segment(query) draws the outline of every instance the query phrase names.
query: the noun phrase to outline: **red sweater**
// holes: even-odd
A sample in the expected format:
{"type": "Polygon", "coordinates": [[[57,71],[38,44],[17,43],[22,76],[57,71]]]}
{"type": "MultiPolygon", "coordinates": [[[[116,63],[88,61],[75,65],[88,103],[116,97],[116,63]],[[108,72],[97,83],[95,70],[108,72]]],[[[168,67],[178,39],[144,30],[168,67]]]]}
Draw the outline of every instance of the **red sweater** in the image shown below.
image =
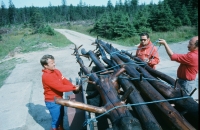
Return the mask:
{"type": "Polygon", "coordinates": [[[194,50],[194,51],[189,52],[186,54],[174,54],[171,56],[171,60],[174,61],[176,61],[180,63],[180,66],[178,67],[177,74],[178,78],[179,78],[187,80],[194,80],[196,77],[197,72],[198,74],[198,50],[194,50]]]}
{"type": "Polygon", "coordinates": [[[68,80],[62,76],[61,72],[58,70],[57,69],[53,70],[43,69],[45,70],[42,70],[43,74],[42,77],[42,82],[44,90],[45,101],[54,101],[54,97],[62,98],[63,94],[63,92],[66,92],[75,90],[76,87],[68,80]]]}
{"type": "Polygon", "coordinates": [[[143,46],[141,44],[139,45],[137,50],[136,52],[136,56],[143,60],[147,58],[151,61],[148,62],[148,65],[154,69],[155,69],[155,65],[156,65],[160,62],[159,57],[157,50],[157,49],[151,42],[150,40],[148,44],[149,45],[143,46]]]}

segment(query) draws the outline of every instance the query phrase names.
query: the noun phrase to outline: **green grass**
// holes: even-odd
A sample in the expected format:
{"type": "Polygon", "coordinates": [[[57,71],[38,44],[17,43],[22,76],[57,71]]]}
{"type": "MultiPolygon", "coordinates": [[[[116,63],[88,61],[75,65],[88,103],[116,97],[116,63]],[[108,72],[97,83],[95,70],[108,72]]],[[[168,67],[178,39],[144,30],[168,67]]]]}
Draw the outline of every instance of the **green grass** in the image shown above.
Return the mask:
{"type": "Polygon", "coordinates": [[[7,60],[3,62],[0,62],[0,73],[1,71],[0,76],[0,89],[4,83],[4,82],[6,79],[10,74],[17,64],[25,63],[26,61],[21,59],[17,59],[13,58],[14,59],[7,60]]]}
{"type": "Polygon", "coordinates": [[[6,79],[10,74],[14,68],[16,64],[16,60],[14,59],[0,63],[0,73],[1,71],[0,76],[0,89],[1,87],[4,83],[4,82],[6,79]]]}
{"type": "MultiPolygon", "coordinates": [[[[164,39],[170,44],[171,43],[181,42],[184,41],[188,40],[194,36],[198,35],[196,29],[193,27],[181,27],[176,29],[172,32],[154,32],[149,34],[150,38],[153,43],[157,41],[159,38],[164,39]]],[[[138,44],[140,39],[139,38],[141,37],[137,36],[133,36],[133,37],[125,39],[117,40],[115,42],[121,45],[128,46],[132,46],[138,44]]]]}
{"type": "Polygon", "coordinates": [[[20,52],[23,53],[34,51],[43,50],[49,47],[47,46],[42,46],[42,43],[50,44],[51,46],[60,47],[64,47],[70,44],[72,44],[72,42],[67,39],[66,38],[65,36],[57,32],[54,33],[57,35],[51,36],[44,34],[31,34],[31,29],[27,28],[25,28],[25,29],[19,26],[14,26],[6,29],[9,30],[8,33],[4,34],[1,34],[0,47],[0,87],[1,87],[6,79],[10,74],[14,68],[16,64],[21,63],[21,62],[22,61],[18,62],[18,59],[13,59],[6,61],[3,62],[3,59],[9,54],[11,57],[13,53],[14,55],[14,50],[17,48],[19,48],[20,52]]]}
{"type": "MultiPolygon", "coordinates": [[[[153,43],[157,41],[159,38],[164,39],[170,44],[171,43],[175,43],[184,41],[188,40],[194,36],[198,35],[198,33],[195,27],[184,27],[186,26],[178,28],[173,31],[169,32],[155,32],[149,33],[150,38],[153,43]]],[[[137,36],[134,36],[129,38],[117,40],[114,41],[115,43],[126,46],[133,46],[137,44],[139,44],[140,40],[140,38],[137,34],[137,36]]]]}
{"type": "Polygon", "coordinates": [[[11,29],[9,28],[10,31],[6,34],[3,34],[2,37],[2,41],[0,41],[0,59],[2,59],[7,55],[13,51],[16,47],[20,48],[20,52],[24,52],[22,53],[34,51],[43,50],[49,47],[48,45],[58,47],[64,47],[70,44],[72,44],[72,42],[67,39],[61,34],[57,32],[54,33],[57,35],[51,36],[44,34],[31,34],[31,29],[25,28],[27,29],[19,28],[11,29]],[[44,42],[45,44],[47,46],[44,46],[44,42]]]}

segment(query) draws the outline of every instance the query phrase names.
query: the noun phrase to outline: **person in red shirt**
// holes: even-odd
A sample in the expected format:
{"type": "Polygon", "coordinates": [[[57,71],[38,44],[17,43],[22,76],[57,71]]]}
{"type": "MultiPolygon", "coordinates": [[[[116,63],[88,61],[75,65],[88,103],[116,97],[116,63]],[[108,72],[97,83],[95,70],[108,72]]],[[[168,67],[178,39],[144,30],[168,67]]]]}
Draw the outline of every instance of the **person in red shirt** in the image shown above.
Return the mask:
{"type": "Polygon", "coordinates": [[[164,45],[167,53],[171,59],[172,61],[176,61],[176,62],[180,63],[180,64],[177,71],[178,82],[181,86],[184,91],[189,95],[190,95],[192,91],[196,88],[195,83],[195,79],[198,72],[198,36],[195,36],[191,38],[187,47],[189,52],[186,54],[176,54],[172,52],[172,51],[165,40],[163,39],[159,39],[159,43],[164,45]]]}
{"type": "Polygon", "coordinates": [[[148,64],[151,68],[155,69],[157,64],[160,62],[159,55],[157,51],[157,49],[152,43],[150,40],[150,38],[148,34],[146,33],[141,33],[140,36],[140,41],[141,41],[138,47],[136,52],[136,56],[143,60],[143,61],[148,63],[148,64]]]}
{"type": "Polygon", "coordinates": [[[79,86],[73,84],[63,76],[59,70],[55,68],[55,61],[53,56],[51,55],[44,55],[40,60],[40,62],[44,69],[41,71],[43,72],[42,77],[42,81],[44,92],[44,97],[46,106],[50,112],[50,114],[52,118],[52,122],[51,124],[52,130],[63,130],[63,122],[64,108],[65,107],[55,103],[54,98],[54,97],[61,98],[62,98],[63,94],[63,92],[73,91],[77,91],[79,90],[79,86]]]}

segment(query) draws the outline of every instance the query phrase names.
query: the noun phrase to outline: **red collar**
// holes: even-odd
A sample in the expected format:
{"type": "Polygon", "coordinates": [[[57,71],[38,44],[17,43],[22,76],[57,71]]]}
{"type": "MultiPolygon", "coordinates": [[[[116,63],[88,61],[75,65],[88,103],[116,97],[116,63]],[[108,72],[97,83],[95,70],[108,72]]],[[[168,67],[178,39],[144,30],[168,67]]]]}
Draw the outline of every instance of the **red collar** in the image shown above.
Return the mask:
{"type": "Polygon", "coordinates": [[[53,73],[54,71],[55,70],[43,69],[42,72],[49,73],[53,73]]]}

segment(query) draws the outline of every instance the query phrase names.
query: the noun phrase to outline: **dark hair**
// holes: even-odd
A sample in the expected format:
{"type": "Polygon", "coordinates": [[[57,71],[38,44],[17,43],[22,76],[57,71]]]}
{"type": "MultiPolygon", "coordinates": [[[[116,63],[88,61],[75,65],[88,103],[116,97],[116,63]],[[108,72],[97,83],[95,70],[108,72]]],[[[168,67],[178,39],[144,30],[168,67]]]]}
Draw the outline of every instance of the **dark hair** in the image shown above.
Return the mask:
{"type": "Polygon", "coordinates": [[[51,55],[47,54],[43,56],[40,60],[41,65],[44,67],[44,65],[47,65],[48,63],[48,59],[53,59],[54,61],[54,57],[51,55]]]}
{"type": "Polygon", "coordinates": [[[198,46],[198,40],[196,40],[195,45],[197,48],[198,46]]]}
{"type": "Polygon", "coordinates": [[[139,34],[140,38],[142,36],[147,36],[148,39],[149,37],[148,33],[141,33],[139,34]]]}

